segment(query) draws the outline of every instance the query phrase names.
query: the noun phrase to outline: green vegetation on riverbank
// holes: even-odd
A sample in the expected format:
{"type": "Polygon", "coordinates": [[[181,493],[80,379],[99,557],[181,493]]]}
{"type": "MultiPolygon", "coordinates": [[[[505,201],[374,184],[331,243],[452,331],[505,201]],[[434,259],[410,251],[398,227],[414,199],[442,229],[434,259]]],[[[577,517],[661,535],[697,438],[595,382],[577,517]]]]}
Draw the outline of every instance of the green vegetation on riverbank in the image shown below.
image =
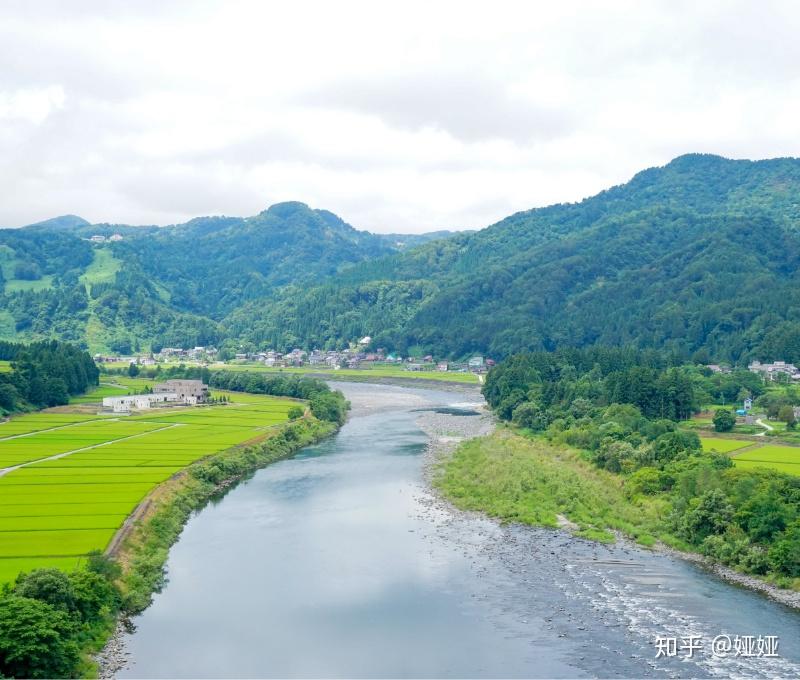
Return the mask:
{"type": "Polygon", "coordinates": [[[122,545],[118,561],[125,566],[121,581],[128,613],[137,613],[149,605],[153,593],[158,591],[165,583],[164,567],[169,549],[181,532],[184,524],[192,513],[229,486],[257,469],[288,456],[303,447],[316,442],[333,433],[338,427],[337,423],[309,417],[289,423],[264,441],[253,445],[231,449],[190,467],[172,486],[167,485],[164,495],[153,497],[153,504],[146,516],[122,545]]]}
{"type": "Polygon", "coordinates": [[[531,439],[516,434],[508,428],[500,428],[495,434],[463,443],[451,458],[439,467],[434,483],[456,506],[464,510],[478,510],[505,521],[552,527],[559,526],[559,514],[579,526],[581,535],[600,540],[609,541],[614,539],[607,529],[618,529],[648,545],[652,544],[655,536],[663,540],[671,540],[663,531],[659,518],[665,505],[653,499],[641,498],[632,504],[625,495],[623,482],[617,475],[596,469],[573,449],[557,446],[540,439],[531,439]]]}
{"type": "MultiPolygon", "coordinates": [[[[152,442],[112,451],[119,443],[104,445],[98,459],[95,450],[71,454],[66,458],[13,471],[0,480],[16,479],[15,497],[3,493],[4,506],[12,512],[7,524],[0,517],[0,532],[30,533],[29,543],[42,546],[40,551],[22,561],[10,556],[4,562],[13,569],[6,576],[9,583],[23,568],[33,570],[17,576],[13,585],[7,584],[0,599],[0,677],[79,677],[96,673],[88,654],[100,649],[113,631],[118,612],[135,613],[146,607],[154,591],[164,584],[164,566],[169,550],[190,514],[242,477],[334,432],[343,421],[348,407],[344,397],[320,382],[304,378],[275,382],[258,375],[247,383],[262,394],[225,394],[238,400],[225,405],[148,412],[119,422],[112,420],[66,422],[62,427],[157,427],[140,438],[170,434],[170,442],[152,442]],[[109,515],[94,506],[74,517],[61,514],[65,501],[71,507],[124,502],[106,527],[84,532],[102,548],[116,532],[110,551],[118,561],[113,562],[85,550],[89,545],[84,539],[75,549],[84,554],[78,565],[72,555],[63,564],[41,554],[54,548],[50,515],[56,512],[61,535],[93,527],[109,515]],[[263,396],[268,391],[302,393],[308,398],[308,413],[294,401],[263,396]],[[138,504],[138,516],[117,533],[127,513],[138,504]],[[23,504],[30,494],[56,496],[45,504],[40,497],[23,504]],[[96,484],[111,485],[103,492],[90,487],[96,484]],[[118,486],[135,485],[127,495],[118,486]],[[24,504],[25,516],[13,512],[24,504]],[[146,493],[148,502],[139,504],[146,493]]],[[[47,435],[38,431],[39,422],[26,423],[33,437],[47,435]]],[[[2,544],[17,549],[18,539],[2,544]]]]}
{"type": "MultiPolygon", "coordinates": [[[[463,445],[443,468],[437,480],[444,492],[460,506],[482,509],[503,518],[552,525],[557,513],[578,524],[586,536],[609,538],[607,529],[619,529],[645,543],[655,538],[702,554],[745,573],[758,575],[784,587],[800,588],[800,477],[775,470],[777,463],[791,467],[791,447],[742,448],[728,452],[704,451],[696,432],[680,428],[680,419],[688,417],[699,400],[691,370],[655,363],[652,356],[623,350],[590,350],[516,356],[490,372],[483,393],[500,418],[511,421],[525,437],[507,433],[463,445]]],[[[724,449],[730,440],[719,440],[708,448],[724,449]]]]}

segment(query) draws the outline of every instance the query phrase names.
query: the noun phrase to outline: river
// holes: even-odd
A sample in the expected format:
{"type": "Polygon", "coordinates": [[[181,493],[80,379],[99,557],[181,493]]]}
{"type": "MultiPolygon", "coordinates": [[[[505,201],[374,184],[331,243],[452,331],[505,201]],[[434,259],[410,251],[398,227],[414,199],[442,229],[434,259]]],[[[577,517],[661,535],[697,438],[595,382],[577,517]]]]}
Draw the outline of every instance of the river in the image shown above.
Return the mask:
{"type": "Polygon", "coordinates": [[[425,484],[426,436],[419,423],[438,409],[455,406],[453,414],[434,415],[442,434],[458,434],[474,415],[457,415],[481,398],[475,393],[344,383],[340,385],[354,405],[354,413],[338,435],[259,472],[192,517],[169,556],[167,585],[135,623],[136,631],[124,638],[130,661],[119,677],[731,677],[800,677],[800,614],[760,595],[729,584],[680,559],[622,543],[612,546],[594,544],[559,531],[515,526],[504,527],[481,517],[451,511],[434,497],[425,484]],[[720,635],[778,636],[777,657],[714,656],[709,649],[713,638],[720,635]],[[656,658],[655,637],[676,638],[678,655],[656,658]],[[681,641],[697,634],[703,647],[688,658],[681,641]]]}

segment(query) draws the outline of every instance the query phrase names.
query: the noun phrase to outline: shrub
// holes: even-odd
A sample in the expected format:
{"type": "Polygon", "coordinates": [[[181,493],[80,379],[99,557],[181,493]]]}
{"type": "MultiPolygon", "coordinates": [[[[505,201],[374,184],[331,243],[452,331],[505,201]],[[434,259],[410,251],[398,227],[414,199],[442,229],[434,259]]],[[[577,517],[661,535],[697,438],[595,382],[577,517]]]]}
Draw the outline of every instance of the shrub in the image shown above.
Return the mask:
{"type": "Polygon", "coordinates": [[[736,418],[734,413],[728,409],[717,409],[713,417],[713,423],[716,432],[728,432],[732,431],[736,423],[736,418]]]}

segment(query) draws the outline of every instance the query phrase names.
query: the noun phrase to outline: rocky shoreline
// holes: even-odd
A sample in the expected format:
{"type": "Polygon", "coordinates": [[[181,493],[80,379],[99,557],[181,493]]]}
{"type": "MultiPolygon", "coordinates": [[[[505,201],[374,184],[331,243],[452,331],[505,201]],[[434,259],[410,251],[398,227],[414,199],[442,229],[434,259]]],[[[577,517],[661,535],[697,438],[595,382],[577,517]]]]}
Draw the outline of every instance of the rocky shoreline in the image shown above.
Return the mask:
{"type": "Polygon", "coordinates": [[[129,654],[126,650],[124,636],[133,629],[133,625],[127,617],[121,617],[117,622],[113,633],[104,647],[94,658],[98,668],[98,680],[110,680],[116,677],[117,673],[126,667],[129,654]]]}

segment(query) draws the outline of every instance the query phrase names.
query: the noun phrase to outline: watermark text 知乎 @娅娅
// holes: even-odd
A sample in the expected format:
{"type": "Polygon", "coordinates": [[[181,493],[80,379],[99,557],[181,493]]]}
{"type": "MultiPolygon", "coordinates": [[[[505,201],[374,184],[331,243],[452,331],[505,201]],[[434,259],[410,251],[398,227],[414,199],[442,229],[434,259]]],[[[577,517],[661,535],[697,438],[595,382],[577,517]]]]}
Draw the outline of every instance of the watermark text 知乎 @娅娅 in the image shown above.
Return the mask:
{"type": "Polygon", "coordinates": [[[695,654],[710,649],[712,655],[716,657],[725,657],[729,656],[745,658],[773,658],[778,657],[779,637],[774,635],[736,635],[720,634],[711,639],[709,647],[705,646],[706,639],[701,635],[673,636],[657,636],[654,643],[656,651],[655,658],[670,657],[694,658],[695,654]]]}

